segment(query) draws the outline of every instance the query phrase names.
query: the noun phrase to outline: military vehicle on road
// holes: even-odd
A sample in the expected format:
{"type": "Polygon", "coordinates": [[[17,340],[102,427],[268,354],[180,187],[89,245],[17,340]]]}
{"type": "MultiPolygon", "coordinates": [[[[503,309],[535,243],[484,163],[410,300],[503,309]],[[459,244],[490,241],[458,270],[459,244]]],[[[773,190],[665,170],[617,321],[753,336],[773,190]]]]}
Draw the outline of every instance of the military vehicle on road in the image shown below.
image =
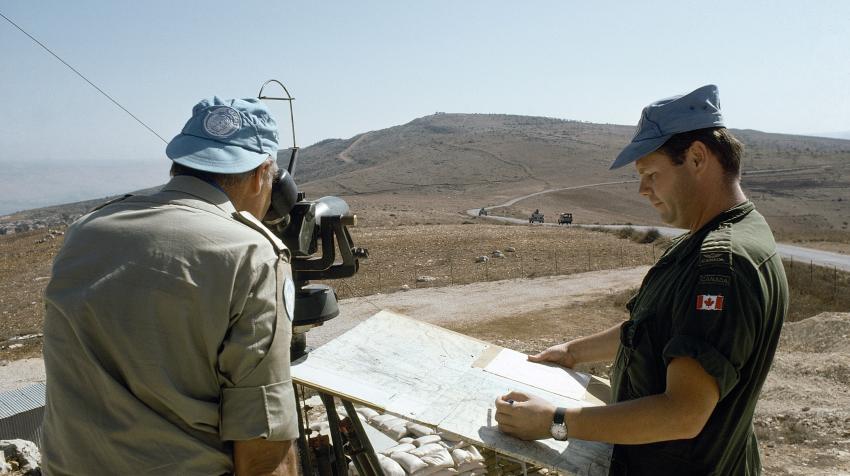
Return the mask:
{"type": "Polygon", "coordinates": [[[529,218],[529,222],[530,224],[537,223],[544,223],[544,214],[540,213],[538,208],[534,211],[529,218]]]}

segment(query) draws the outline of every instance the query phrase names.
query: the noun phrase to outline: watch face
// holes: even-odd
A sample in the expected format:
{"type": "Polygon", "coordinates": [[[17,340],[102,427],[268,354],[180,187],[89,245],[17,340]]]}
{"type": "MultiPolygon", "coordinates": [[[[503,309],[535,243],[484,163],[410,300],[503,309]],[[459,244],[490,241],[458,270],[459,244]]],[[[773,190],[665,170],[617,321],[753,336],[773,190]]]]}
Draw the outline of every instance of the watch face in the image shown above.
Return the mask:
{"type": "Polygon", "coordinates": [[[567,428],[563,423],[559,424],[553,423],[550,428],[550,432],[553,438],[557,440],[562,441],[567,440],[567,428]]]}

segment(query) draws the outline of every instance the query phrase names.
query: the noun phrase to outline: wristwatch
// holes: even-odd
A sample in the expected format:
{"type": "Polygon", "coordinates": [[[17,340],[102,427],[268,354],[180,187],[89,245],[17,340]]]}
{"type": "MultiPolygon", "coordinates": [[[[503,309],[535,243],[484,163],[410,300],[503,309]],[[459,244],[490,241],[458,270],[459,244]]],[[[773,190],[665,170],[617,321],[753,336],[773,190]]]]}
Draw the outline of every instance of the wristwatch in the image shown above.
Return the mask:
{"type": "Polygon", "coordinates": [[[566,441],[568,437],[568,430],[565,418],[566,409],[562,407],[557,407],[554,416],[550,429],[551,436],[556,440],[561,441],[566,441]]]}

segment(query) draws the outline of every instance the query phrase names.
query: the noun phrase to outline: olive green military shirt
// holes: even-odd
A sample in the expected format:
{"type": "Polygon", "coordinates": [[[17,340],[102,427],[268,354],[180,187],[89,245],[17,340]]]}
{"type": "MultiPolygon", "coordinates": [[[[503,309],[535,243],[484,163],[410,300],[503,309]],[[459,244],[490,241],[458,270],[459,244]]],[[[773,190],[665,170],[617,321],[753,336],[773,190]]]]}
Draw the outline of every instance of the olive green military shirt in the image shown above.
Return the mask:
{"type": "Polygon", "coordinates": [[[715,378],[719,388],[719,401],[701,433],[696,438],[637,445],[617,445],[614,450],[610,473],[620,475],[758,475],[761,469],[757,443],[752,426],[753,414],[759,394],[771,364],[788,304],[788,288],[783,266],[768,225],[750,202],[745,202],[721,214],[696,232],[679,238],[648,272],[637,294],[629,303],[630,319],[621,327],[621,342],[612,372],[612,391],[617,402],[663,393],[666,388],[666,367],[675,357],[689,357],[698,361],[709,375],[715,378]]]}
{"type": "Polygon", "coordinates": [[[291,276],[286,247],[246,211],[238,214],[224,192],[216,186],[190,176],[176,176],[155,195],[130,197],[85,215],[69,228],[63,246],[55,260],[51,280],[46,290],[44,356],[47,374],[47,402],[44,421],[43,469],[46,474],[146,474],[219,475],[233,472],[232,441],[253,439],[290,440],[298,436],[296,408],[289,368],[291,317],[281,291],[291,276]]]}

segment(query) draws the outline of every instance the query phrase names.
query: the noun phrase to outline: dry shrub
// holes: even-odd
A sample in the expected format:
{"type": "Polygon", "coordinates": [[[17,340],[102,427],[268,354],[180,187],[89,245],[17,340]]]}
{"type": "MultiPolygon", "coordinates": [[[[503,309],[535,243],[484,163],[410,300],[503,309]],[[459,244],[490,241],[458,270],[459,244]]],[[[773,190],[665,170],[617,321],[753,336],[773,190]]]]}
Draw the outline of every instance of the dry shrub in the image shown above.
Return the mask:
{"type": "Polygon", "coordinates": [[[625,239],[631,239],[635,235],[636,231],[633,227],[630,226],[626,227],[617,229],[614,233],[618,238],[625,239]]]}
{"type": "Polygon", "coordinates": [[[613,307],[619,309],[623,309],[629,300],[635,295],[636,295],[639,289],[638,287],[634,287],[618,293],[612,295],[610,300],[613,307]]]}
{"type": "Polygon", "coordinates": [[[659,230],[655,228],[650,228],[644,232],[634,233],[630,238],[631,240],[641,244],[646,244],[653,243],[657,240],[662,236],[659,230]]]}

